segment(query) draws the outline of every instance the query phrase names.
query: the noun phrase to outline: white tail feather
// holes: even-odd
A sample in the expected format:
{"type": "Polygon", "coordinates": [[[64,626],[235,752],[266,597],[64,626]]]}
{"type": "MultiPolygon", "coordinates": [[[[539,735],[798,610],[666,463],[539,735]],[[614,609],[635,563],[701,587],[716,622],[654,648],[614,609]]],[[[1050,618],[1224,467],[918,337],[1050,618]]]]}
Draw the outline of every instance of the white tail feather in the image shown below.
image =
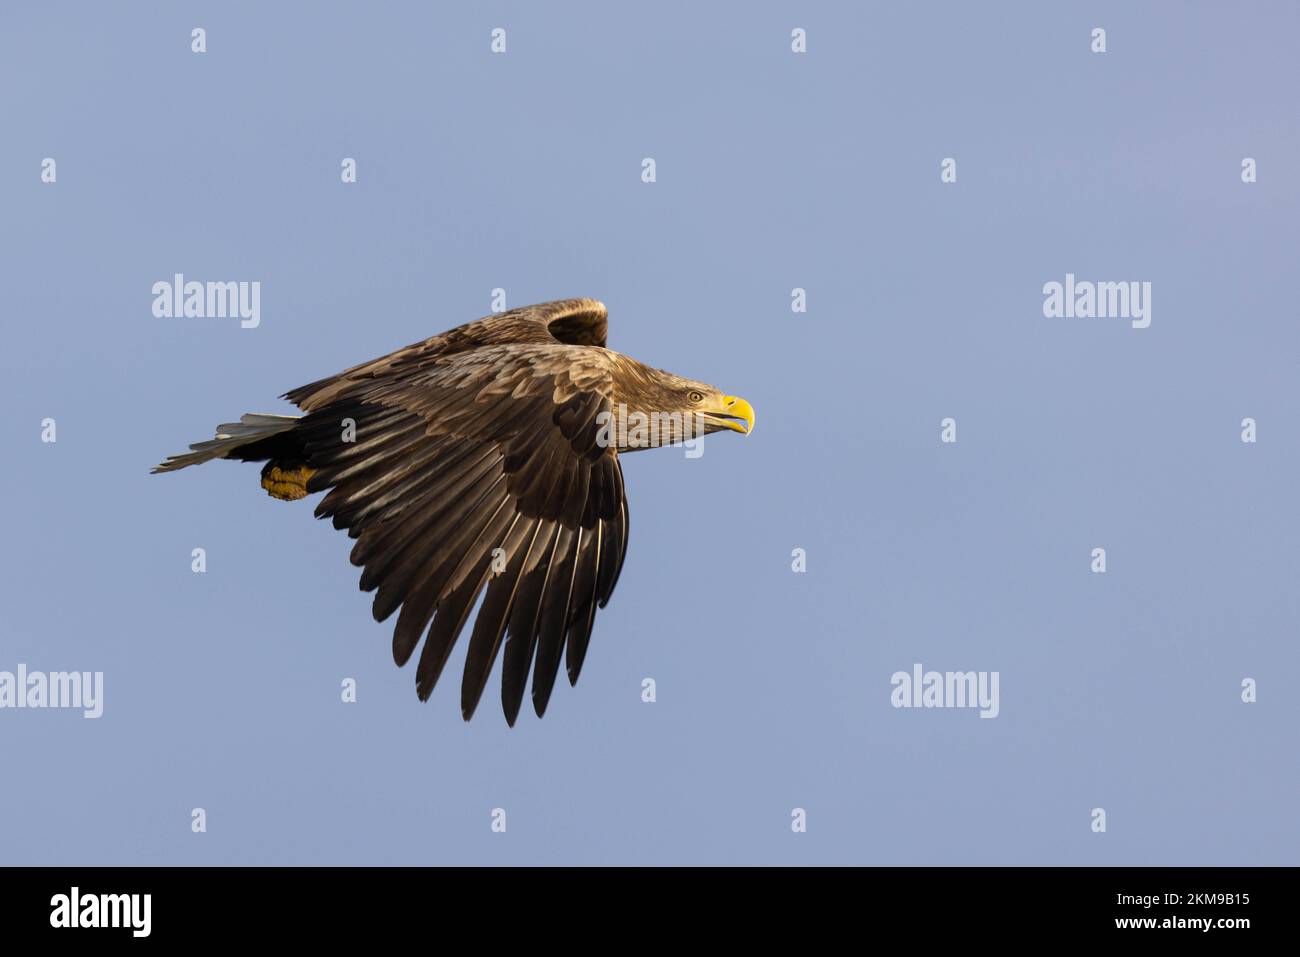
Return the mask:
{"type": "Polygon", "coordinates": [[[152,470],[153,473],[167,472],[219,458],[223,458],[237,448],[293,428],[300,417],[258,413],[250,413],[242,416],[239,423],[227,423],[217,426],[215,438],[190,445],[191,452],[172,456],[152,470]]]}

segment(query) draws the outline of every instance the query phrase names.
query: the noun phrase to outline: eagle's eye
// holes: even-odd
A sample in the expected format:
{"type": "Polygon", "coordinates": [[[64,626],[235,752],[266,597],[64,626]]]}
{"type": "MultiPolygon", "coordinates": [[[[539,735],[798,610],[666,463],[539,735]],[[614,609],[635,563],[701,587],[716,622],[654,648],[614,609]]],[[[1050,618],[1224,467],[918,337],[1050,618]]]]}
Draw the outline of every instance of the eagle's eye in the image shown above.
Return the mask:
{"type": "Polygon", "coordinates": [[[688,397],[691,402],[697,404],[703,401],[704,397],[703,393],[697,390],[692,390],[688,393],[688,397]]]}

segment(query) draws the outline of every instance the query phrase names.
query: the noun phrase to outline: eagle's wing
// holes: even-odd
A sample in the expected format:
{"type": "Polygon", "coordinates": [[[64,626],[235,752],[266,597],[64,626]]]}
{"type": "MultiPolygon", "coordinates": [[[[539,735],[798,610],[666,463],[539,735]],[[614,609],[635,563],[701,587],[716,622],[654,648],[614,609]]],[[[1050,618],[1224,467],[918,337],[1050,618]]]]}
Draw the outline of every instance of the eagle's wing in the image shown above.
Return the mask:
{"type": "Polygon", "coordinates": [[[501,698],[508,722],[514,724],[534,657],[532,696],[536,714],[544,714],[563,653],[570,682],[577,682],[598,605],[603,607],[613,591],[627,547],[629,517],[616,449],[600,439],[610,407],[614,373],[606,351],[548,342],[489,345],[432,355],[399,353],[314,388],[300,403],[309,413],[298,427],[315,474],[308,482],[308,491],[330,490],[315,510],[357,540],[350,559],[363,568],[361,589],[377,589],[373,614],[381,622],[401,607],[393,637],[394,659],[404,665],[429,625],[416,673],[418,697],[427,699],[479,595],[486,588],[470,640],[462,686],[462,714],[472,716],[506,634],[501,698]]]}
{"type": "Polygon", "coordinates": [[[445,357],[485,346],[504,344],[557,344],[606,347],[607,313],[603,303],[589,299],[568,299],[539,304],[488,316],[400,349],[387,355],[291,391],[284,396],[305,411],[310,412],[368,385],[377,379],[400,378],[419,372],[445,357]]]}

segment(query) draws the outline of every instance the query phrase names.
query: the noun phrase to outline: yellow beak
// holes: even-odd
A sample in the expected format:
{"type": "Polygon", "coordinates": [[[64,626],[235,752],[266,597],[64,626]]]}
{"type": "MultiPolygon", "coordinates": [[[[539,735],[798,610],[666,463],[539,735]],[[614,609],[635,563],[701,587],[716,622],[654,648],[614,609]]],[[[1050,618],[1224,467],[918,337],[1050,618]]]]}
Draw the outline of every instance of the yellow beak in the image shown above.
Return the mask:
{"type": "Polygon", "coordinates": [[[722,400],[722,407],[714,413],[717,422],[727,428],[747,435],[752,431],[755,420],[754,410],[750,404],[742,398],[734,396],[724,396],[722,400]],[[744,421],[743,427],[739,419],[744,421]]]}

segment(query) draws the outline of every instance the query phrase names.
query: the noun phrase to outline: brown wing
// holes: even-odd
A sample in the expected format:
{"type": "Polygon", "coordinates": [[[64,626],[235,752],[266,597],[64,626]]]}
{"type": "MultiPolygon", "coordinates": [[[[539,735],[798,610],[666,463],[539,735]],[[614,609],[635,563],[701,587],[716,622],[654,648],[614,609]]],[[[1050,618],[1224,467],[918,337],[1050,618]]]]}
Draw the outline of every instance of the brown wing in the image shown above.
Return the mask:
{"type": "Polygon", "coordinates": [[[395,662],[405,665],[428,627],[416,674],[418,696],[427,700],[481,592],[484,596],[472,631],[462,683],[462,714],[472,717],[504,639],[502,702],[508,723],[515,723],[531,665],[533,707],[540,717],[547,706],[563,654],[571,684],[578,680],[597,608],[605,606],[614,588],[627,547],[628,515],[618,454],[598,443],[603,413],[609,411],[613,377],[603,351],[552,344],[494,345],[352,376],[337,399],[313,410],[298,428],[315,473],[308,491],[330,490],[315,511],[357,539],[350,559],[362,568],[361,589],[376,590],[373,613],[382,622],[400,608],[392,642],[395,662]],[[353,442],[344,438],[354,422],[353,442]]]}
{"type": "Polygon", "coordinates": [[[480,347],[507,344],[559,344],[606,347],[607,313],[603,303],[589,299],[566,299],[534,305],[485,317],[398,350],[387,355],[293,390],[284,396],[307,412],[313,411],[382,379],[403,378],[426,369],[440,359],[480,347]]]}

